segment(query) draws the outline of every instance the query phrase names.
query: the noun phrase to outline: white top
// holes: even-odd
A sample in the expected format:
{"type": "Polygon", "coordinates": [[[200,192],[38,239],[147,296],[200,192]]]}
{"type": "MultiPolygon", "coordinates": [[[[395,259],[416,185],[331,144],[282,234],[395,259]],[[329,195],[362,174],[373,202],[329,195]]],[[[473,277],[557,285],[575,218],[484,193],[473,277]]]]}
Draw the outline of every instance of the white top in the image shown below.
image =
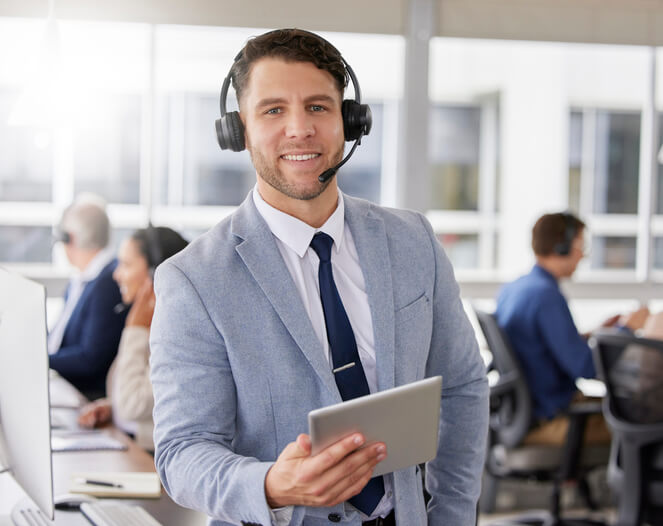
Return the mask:
{"type": "MultiPolygon", "coordinates": [[[[344,206],[343,195],[339,191],[337,208],[325,223],[318,229],[269,205],[261,197],[256,186],[253,191],[253,200],[259,212],[276,238],[276,244],[290,273],[331,367],[332,361],[319,289],[318,273],[319,259],[316,252],[309,246],[313,236],[320,231],[329,235],[334,241],[331,253],[331,261],[334,280],[354,333],[360,358],[371,394],[377,391],[376,359],[372,319],[364,279],[352,234],[344,219],[344,206]]],[[[371,516],[367,518],[362,514],[366,520],[385,515],[393,508],[393,484],[391,474],[384,477],[385,495],[371,516]]],[[[278,523],[282,525],[282,517],[277,514],[278,523]]]]}
{"type": "Polygon", "coordinates": [[[107,248],[97,253],[83,271],[75,270],[75,274],[71,279],[69,285],[67,299],[58,320],[48,335],[48,350],[49,354],[55,354],[60,348],[66,327],[73,312],[88,282],[92,281],[98,277],[101,272],[112,260],[114,256],[112,251],[107,248]]]}

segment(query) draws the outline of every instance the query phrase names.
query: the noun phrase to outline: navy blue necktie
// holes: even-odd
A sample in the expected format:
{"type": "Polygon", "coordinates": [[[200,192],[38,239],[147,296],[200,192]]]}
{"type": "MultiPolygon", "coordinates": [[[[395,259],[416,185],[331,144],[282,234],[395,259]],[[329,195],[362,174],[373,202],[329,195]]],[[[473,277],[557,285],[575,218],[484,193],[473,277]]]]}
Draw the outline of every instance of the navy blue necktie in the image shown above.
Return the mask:
{"type": "MultiPolygon", "coordinates": [[[[320,258],[319,271],[319,281],[320,293],[324,314],[328,339],[331,351],[334,374],[337,386],[343,400],[348,400],[369,394],[369,389],[365,374],[360,360],[353,331],[334,281],[331,262],[331,248],[334,240],[325,233],[319,232],[312,239],[311,246],[320,258]]],[[[382,476],[371,479],[361,492],[349,500],[356,508],[370,516],[384,494],[384,486],[382,476]]]]}

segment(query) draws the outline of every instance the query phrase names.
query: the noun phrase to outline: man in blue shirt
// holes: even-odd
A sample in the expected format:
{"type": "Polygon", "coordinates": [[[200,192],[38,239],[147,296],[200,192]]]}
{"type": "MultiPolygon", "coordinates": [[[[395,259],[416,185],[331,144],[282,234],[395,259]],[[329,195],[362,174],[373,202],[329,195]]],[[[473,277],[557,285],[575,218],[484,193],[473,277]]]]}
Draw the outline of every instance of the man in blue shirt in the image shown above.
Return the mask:
{"type": "MultiPolygon", "coordinates": [[[[578,394],[574,380],[580,377],[593,378],[595,373],[591,352],[584,335],[579,334],[565,299],[559,287],[559,279],[571,277],[584,254],[584,223],[570,213],[545,214],[536,222],[532,232],[532,247],[536,257],[536,263],[530,273],[503,287],[498,296],[496,314],[498,323],[505,332],[519,358],[532,394],[534,406],[534,420],[540,424],[525,440],[530,442],[545,443],[563,443],[568,423],[566,417],[556,416],[568,407],[578,394]]],[[[632,331],[641,327],[650,312],[644,307],[626,316],[615,317],[605,322],[603,326],[618,325],[632,331]]],[[[609,435],[603,421],[594,425],[591,421],[587,428],[596,437],[585,439],[591,442],[609,442],[609,435]]]]}

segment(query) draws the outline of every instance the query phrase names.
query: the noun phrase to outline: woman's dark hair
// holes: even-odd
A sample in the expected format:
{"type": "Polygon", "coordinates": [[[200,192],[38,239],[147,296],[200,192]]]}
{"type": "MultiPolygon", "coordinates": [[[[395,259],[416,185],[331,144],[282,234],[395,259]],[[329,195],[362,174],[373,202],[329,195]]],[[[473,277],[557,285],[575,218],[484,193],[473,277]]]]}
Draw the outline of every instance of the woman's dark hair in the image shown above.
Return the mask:
{"type": "Polygon", "coordinates": [[[315,34],[299,29],[278,29],[250,39],[238,55],[231,69],[232,84],[236,93],[238,101],[240,100],[249,80],[251,65],[256,61],[265,57],[278,58],[288,62],[310,62],[318,68],[331,74],[343,99],[344,90],[348,83],[348,75],[340,53],[332,44],[315,34]]]}
{"type": "Polygon", "coordinates": [[[186,247],[188,243],[180,234],[168,227],[160,227],[148,226],[148,228],[136,230],[131,237],[137,244],[141,253],[147,261],[149,268],[154,269],[162,262],[186,247]]]}

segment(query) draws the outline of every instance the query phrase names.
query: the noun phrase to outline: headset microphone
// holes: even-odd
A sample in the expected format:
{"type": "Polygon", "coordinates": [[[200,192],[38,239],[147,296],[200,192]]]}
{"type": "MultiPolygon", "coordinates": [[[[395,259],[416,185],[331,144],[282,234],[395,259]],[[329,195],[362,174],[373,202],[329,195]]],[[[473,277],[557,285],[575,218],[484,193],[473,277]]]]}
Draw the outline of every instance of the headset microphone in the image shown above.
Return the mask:
{"type": "Polygon", "coordinates": [[[348,161],[353,154],[360,142],[361,137],[356,139],[356,140],[347,156],[346,156],[336,165],[324,171],[318,178],[319,182],[324,183],[335,175],[338,170],[348,161]]]}

